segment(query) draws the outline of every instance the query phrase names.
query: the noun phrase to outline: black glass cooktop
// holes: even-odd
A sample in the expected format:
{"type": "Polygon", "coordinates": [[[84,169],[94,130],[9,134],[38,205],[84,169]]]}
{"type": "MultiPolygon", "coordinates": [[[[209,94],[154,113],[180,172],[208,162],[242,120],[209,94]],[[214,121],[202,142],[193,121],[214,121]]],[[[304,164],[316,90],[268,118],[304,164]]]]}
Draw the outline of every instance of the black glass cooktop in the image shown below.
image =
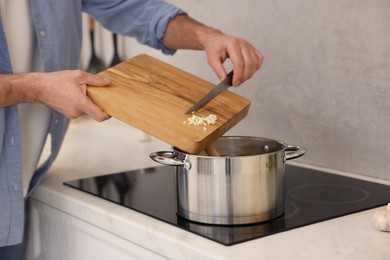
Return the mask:
{"type": "Polygon", "coordinates": [[[269,221],[256,224],[235,226],[228,226],[208,225],[191,222],[176,215],[176,202],[174,182],[174,167],[166,166],[160,166],[111,174],[67,182],[64,184],[144,214],[227,246],[255,239],[334,218],[385,205],[390,201],[390,186],[375,183],[337,175],[311,169],[287,165],[285,175],[285,212],[283,216],[269,221]]]}

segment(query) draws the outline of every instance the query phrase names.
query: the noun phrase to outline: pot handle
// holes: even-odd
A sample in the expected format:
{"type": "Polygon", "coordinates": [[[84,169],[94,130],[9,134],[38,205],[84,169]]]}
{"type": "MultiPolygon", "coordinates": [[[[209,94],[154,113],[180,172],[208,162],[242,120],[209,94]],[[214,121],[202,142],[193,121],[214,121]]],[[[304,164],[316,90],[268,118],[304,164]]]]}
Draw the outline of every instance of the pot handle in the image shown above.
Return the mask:
{"type": "Polygon", "coordinates": [[[181,166],[185,164],[184,162],[178,159],[177,160],[178,153],[173,151],[157,151],[159,152],[154,152],[149,155],[151,159],[158,163],[165,165],[172,166],[181,166]]]}
{"type": "Polygon", "coordinates": [[[306,152],[305,148],[301,147],[303,146],[288,145],[286,149],[285,150],[286,160],[289,160],[298,158],[304,155],[306,152]]]}

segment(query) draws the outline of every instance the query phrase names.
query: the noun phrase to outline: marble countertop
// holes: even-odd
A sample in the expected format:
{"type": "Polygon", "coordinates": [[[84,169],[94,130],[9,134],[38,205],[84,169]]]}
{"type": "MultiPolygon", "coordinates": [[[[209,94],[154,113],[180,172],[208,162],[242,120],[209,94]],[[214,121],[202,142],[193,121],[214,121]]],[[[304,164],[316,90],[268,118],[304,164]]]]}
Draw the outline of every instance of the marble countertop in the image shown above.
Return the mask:
{"type": "MultiPolygon", "coordinates": [[[[42,202],[138,245],[170,259],[315,259],[388,259],[390,255],[390,233],[377,231],[372,223],[372,217],[377,209],[369,210],[269,236],[231,246],[225,246],[157,220],[142,214],[65,186],[62,182],[71,180],[115,172],[154,166],[158,165],[149,158],[149,153],[161,150],[171,150],[169,145],[146,135],[137,130],[114,119],[99,123],[87,117],[83,117],[72,121],[58,158],[40,185],[32,195],[34,199],[42,202]]],[[[390,182],[365,177],[358,177],[382,183],[390,184],[390,182]]],[[[343,175],[356,176],[346,173],[338,173],[343,175]]],[[[45,156],[49,149],[45,148],[45,156]]]]}

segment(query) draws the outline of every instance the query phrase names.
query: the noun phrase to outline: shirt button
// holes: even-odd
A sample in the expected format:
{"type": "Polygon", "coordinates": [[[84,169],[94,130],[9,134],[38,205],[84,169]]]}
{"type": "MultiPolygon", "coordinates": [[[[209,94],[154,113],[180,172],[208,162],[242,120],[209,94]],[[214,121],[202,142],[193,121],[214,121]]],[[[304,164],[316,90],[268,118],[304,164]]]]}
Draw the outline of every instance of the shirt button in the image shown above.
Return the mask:
{"type": "Polygon", "coordinates": [[[54,123],[56,126],[59,122],[59,120],[57,119],[56,120],[55,118],[54,123]]]}
{"type": "Polygon", "coordinates": [[[44,30],[40,30],[39,33],[39,34],[41,37],[45,37],[46,33],[44,30]]]}

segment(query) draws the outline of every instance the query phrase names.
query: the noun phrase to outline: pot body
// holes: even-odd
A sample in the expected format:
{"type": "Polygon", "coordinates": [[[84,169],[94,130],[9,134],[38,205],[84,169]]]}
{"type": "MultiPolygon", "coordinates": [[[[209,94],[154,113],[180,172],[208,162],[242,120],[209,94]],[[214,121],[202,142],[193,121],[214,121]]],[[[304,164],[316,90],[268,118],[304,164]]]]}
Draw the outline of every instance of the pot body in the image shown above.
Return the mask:
{"type": "Polygon", "coordinates": [[[155,160],[164,164],[173,165],[170,160],[177,162],[175,173],[177,200],[177,215],[189,220],[203,223],[229,225],[257,223],[278,217],[284,213],[284,184],[285,160],[298,157],[304,154],[304,150],[299,147],[292,148],[282,142],[264,138],[254,137],[222,137],[216,141],[214,145],[220,156],[194,155],[188,154],[175,148],[173,153],[169,155],[165,152],[163,162],[150,157],[155,160]],[[286,154],[286,150],[292,150],[296,155],[286,154]]]}

